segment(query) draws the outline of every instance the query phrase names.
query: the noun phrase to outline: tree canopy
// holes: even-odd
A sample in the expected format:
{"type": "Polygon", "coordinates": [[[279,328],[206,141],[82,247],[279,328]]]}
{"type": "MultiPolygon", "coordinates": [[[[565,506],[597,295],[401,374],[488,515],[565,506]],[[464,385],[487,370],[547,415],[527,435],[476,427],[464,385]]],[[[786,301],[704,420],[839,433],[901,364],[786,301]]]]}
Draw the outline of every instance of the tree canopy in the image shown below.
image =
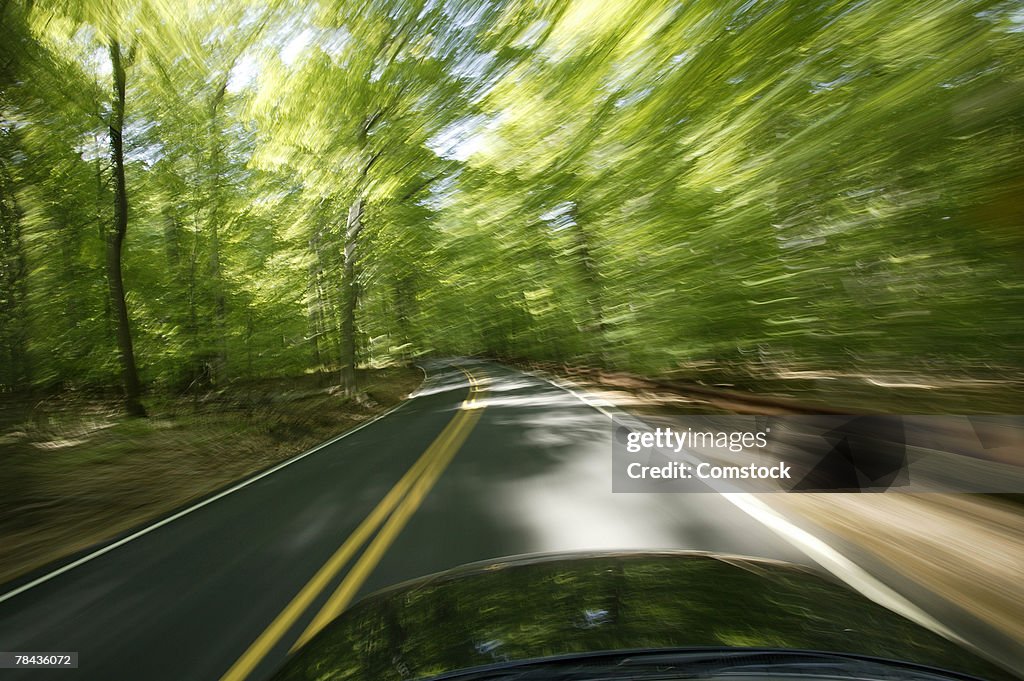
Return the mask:
{"type": "Polygon", "coordinates": [[[894,370],[1020,380],[1024,350],[1024,203],[1024,6],[1015,1],[652,2],[580,0],[318,0],[312,3],[145,0],[0,0],[0,387],[3,391],[120,386],[130,399],[141,390],[192,391],[243,379],[321,370],[356,391],[354,367],[433,354],[474,354],[587,363],[648,374],[714,365],[725,375],[883,375],[894,370]]]}

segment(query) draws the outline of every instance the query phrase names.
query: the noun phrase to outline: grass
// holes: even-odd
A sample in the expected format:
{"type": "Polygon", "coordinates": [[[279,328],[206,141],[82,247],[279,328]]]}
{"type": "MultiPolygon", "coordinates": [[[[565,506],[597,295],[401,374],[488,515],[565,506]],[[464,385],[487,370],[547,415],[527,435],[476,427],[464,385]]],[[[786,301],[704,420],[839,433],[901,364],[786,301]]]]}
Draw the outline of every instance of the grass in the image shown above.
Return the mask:
{"type": "Polygon", "coordinates": [[[423,374],[415,368],[388,368],[362,371],[359,383],[368,399],[350,400],[312,376],[244,383],[196,398],[151,397],[146,402],[150,418],[134,419],[121,416],[116,402],[69,393],[34,402],[8,400],[3,406],[0,439],[0,583],[108,539],[312,447],[380,413],[402,400],[420,384],[423,374]]]}

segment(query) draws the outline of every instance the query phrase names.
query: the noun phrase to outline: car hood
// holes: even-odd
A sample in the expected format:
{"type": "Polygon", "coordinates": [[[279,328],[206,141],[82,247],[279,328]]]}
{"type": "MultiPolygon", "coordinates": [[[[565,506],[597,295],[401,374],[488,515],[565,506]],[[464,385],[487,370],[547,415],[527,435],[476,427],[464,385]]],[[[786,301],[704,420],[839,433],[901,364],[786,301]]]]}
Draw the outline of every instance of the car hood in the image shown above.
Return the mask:
{"type": "Polygon", "coordinates": [[[631,552],[525,556],[475,564],[398,585],[367,597],[350,608],[289,659],[275,679],[279,681],[355,679],[418,679],[497,663],[603,651],[727,647],[817,650],[848,653],[906,661],[996,679],[1014,678],[985,661],[839,584],[800,566],[775,561],[693,552],[631,552]]]}

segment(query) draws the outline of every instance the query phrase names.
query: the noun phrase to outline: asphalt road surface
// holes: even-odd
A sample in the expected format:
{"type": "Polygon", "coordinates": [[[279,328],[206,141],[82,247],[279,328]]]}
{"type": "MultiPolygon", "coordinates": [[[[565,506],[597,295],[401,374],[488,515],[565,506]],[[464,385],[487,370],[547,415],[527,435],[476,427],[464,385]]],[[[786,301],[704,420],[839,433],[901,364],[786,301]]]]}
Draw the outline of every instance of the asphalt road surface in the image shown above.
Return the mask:
{"type": "Polygon", "coordinates": [[[862,590],[882,588],[820,540],[773,514],[749,495],[695,494],[611,494],[610,416],[583,396],[535,377],[492,363],[466,361],[426,364],[428,378],[415,396],[387,415],[252,480],[68,564],[54,566],[27,583],[7,585],[0,594],[0,651],[79,653],[79,670],[0,670],[0,679],[74,679],[172,681],[265,679],[280,666],[288,652],[353,600],[387,585],[475,561],[522,553],[614,548],[693,549],[767,557],[825,567],[862,590]]]}

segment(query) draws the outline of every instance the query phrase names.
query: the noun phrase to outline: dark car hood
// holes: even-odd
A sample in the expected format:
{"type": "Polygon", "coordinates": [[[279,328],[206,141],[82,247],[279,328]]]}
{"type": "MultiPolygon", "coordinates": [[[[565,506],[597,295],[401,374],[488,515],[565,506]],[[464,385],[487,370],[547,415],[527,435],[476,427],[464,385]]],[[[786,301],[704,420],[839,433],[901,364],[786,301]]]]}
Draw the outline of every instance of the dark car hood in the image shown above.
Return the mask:
{"type": "Polygon", "coordinates": [[[293,656],[275,678],[279,681],[343,679],[417,679],[495,663],[601,651],[729,646],[834,651],[907,661],[972,674],[989,679],[1013,679],[1006,673],[940,637],[847,589],[802,567],[774,561],[690,552],[618,553],[529,556],[471,565],[410,582],[371,595],[350,608],[293,656]]]}

